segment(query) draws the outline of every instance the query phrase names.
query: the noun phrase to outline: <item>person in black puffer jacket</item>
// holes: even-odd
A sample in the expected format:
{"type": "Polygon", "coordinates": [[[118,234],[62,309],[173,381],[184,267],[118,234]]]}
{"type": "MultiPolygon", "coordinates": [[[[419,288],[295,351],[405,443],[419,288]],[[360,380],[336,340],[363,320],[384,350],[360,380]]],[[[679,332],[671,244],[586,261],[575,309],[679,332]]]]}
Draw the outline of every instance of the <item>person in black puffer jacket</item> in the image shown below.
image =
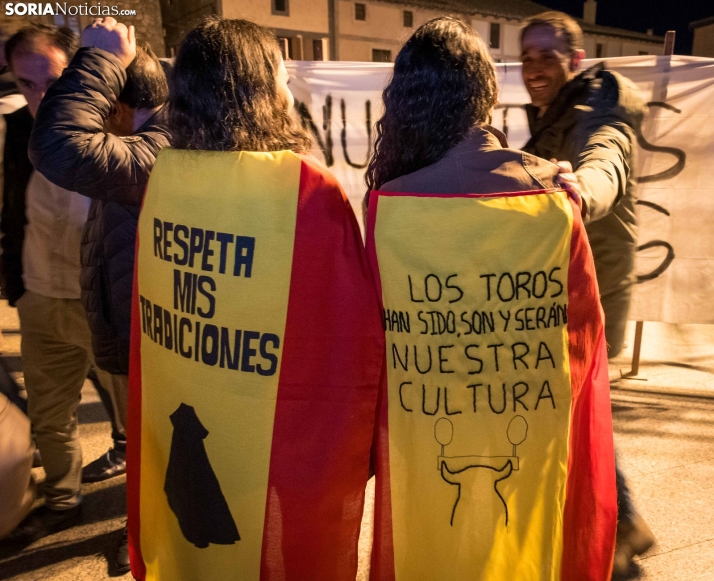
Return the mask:
{"type": "MultiPolygon", "coordinates": [[[[143,196],[155,159],[161,149],[169,145],[169,135],[165,127],[162,107],[168,96],[168,87],[163,69],[148,45],[136,45],[133,27],[127,28],[112,18],[96,19],[83,33],[83,45],[61,76],[48,91],[38,111],[30,140],[29,153],[34,167],[54,184],[92,199],[81,245],[81,276],[82,298],[92,334],[92,346],[96,365],[113,375],[113,403],[117,406],[122,425],[126,426],[127,381],[136,229],[143,196]]],[[[117,450],[116,447],[84,468],[83,481],[99,481],[121,473],[125,470],[125,450],[117,450]]],[[[128,570],[128,557],[121,546],[117,564],[120,570],[128,570]]]]}
{"type": "Polygon", "coordinates": [[[157,155],[170,142],[160,108],[168,97],[168,88],[163,70],[150,49],[140,47],[137,58],[128,67],[109,51],[94,47],[81,48],[60,78],[48,91],[38,111],[30,141],[30,159],[37,170],[56,185],[92,198],[82,243],[82,280],[83,298],[93,335],[93,350],[97,365],[109,373],[127,375],[128,369],[129,335],[136,225],[146,184],[157,155]]]}
{"type": "Polygon", "coordinates": [[[27,106],[5,115],[6,129],[3,166],[4,174],[2,215],[0,223],[2,255],[0,257],[0,271],[2,275],[2,292],[13,308],[25,292],[22,274],[22,250],[26,221],[26,199],[25,192],[34,168],[27,157],[28,140],[33,124],[33,118],[27,106]]]}

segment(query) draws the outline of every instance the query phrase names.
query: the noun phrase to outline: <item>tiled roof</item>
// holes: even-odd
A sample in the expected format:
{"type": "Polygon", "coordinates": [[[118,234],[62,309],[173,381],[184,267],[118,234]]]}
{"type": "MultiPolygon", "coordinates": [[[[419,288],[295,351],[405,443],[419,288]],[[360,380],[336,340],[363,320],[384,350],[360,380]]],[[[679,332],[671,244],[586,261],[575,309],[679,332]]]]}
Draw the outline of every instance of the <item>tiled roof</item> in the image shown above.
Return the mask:
{"type": "Polygon", "coordinates": [[[690,23],[690,29],[694,29],[712,24],[714,24],[714,16],[696,21],[690,23]]]}
{"type": "Polygon", "coordinates": [[[608,36],[612,36],[659,44],[664,43],[664,37],[652,35],[634,31],[619,28],[596,25],[586,23],[581,19],[577,19],[584,32],[594,34],[599,34],[608,36]]]}
{"type": "Polygon", "coordinates": [[[529,0],[382,0],[390,3],[405,4],[436,10],[446,10],[468,14],[478,14],[517,19],[521,19],[549,10],[548,8],[529,0]]]}

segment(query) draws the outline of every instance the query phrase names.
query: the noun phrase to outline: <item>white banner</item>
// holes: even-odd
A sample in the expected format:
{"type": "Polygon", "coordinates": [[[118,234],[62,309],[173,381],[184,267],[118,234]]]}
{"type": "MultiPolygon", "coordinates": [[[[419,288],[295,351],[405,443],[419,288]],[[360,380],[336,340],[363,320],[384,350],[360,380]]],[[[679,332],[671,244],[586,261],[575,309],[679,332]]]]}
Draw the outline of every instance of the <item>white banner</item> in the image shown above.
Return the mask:
{"type": "MultiPolygon", "coordinates": [[[[670,57],[641,56],[606,60],[607,67],[632,79],[640,88],[650,107],[640,138],[637,174],[640,178],[638,194],[639,245],[636,268],[638,279],[630,319],[676,323],[714,323],[714,311],[711,307],[714,294],[714,229],[710,223],[714,214],[714,59],[678,56],[670,57]]],[[[381,92],[391,76],[392,64],[292,61],[288,66],[298,111],[311,128],[319,147],[315,154],[327,164],[343,185],[358,216],[365,191],[363,173],[370,155],[375,123],[382,114],[381,92]]],[[[521,80],[520,64],[499,64],[499,104],[493,124],[505,132],[512,147],[522,147],[529,137],[524,105],[530,101],[521,80]]],[[[598,61],[585,61],[586,68],[598,61]]]]}

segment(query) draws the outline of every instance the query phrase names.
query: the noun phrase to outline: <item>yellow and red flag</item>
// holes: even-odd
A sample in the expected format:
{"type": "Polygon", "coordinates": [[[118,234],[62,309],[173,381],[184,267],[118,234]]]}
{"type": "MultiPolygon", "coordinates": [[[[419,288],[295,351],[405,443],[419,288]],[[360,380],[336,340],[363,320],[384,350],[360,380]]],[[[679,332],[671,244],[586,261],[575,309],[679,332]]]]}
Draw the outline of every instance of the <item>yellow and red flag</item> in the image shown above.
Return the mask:
{"type": "Polygon", "coordinates": [[[384,346],[376,294],[354,214],[333,176],[315,162],[292,153],[198,152],[163,150],[153,168],[139,223],[132,328],[128,470],[128,519],[132,574],[139,580],[355,580],[357,549],[384,346]]]}
{"type": "Polygon", "coordinates": [[[380,289],[386,335],[386,377],[381,388],[375,441],[377,482],[371,579],[378,581],[504,581],[609,581],[614,551],[617,506],[608,375],[602,317],[592,256],[579,214],[564,191],[551,190],[493,195],[436,195],[371,192],[367,223],[367,251],[380,289]]]}

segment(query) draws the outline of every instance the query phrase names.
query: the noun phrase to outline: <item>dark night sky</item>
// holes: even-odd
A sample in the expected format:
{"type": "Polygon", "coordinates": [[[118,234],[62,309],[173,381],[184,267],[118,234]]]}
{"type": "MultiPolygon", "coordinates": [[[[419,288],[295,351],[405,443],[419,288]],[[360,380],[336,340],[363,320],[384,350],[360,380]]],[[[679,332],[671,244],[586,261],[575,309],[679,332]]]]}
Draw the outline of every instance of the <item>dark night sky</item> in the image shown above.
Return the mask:
{"type": "MultiPolygon", "coordinates": [[[[650,28],[654,29],[654,34],[663,36],[667,30],[676,30],[675,54],[691,54],[693,34],[689,27],[690,22],[714,16],[714,3],[710,0],[598,0],[596,24],[618,27],[643,32],[650,28]]],[[[539,4],[568,13],[581,18],[584,0],[534,0],[539,4]]]]}

